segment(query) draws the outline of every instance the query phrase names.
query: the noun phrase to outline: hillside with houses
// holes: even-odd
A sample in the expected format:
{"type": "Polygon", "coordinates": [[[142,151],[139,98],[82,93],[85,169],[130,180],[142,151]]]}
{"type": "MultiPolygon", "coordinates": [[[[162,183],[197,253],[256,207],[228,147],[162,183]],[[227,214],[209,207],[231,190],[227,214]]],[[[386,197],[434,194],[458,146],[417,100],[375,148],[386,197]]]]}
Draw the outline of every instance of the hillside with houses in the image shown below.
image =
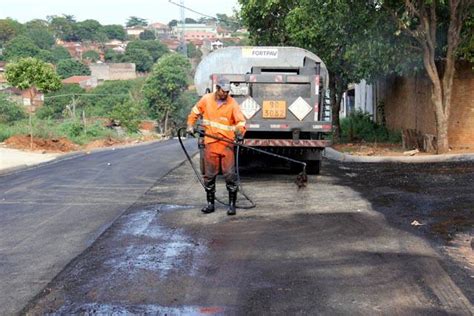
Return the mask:
{"type": "Polygon", "coordinates": [[[248,35],[237,18],[219,14],[222,20],[205,18],[198,20],[186,19],[184,23],[173,20],[168,23],[152,22],[132,15],[124,25],[103,25],[95,20],[76,21],[73,16],[49,16],[47,20],[37,19],[22,23],[9,18],[0,20],[0,121],[1,127],[0,142],[18,134],[33,135],[37,138],[46,137],[65,137],[79,144],[86,143],[100,137],[140,136],[144,134],[157,135],[171,134],[171,126],[182,125],[185,113],[196,100],[197,96],[193,90],[188,90],[192,74],[200,59],[214,50],[231,45],[244,45],[248,43],[248,35]],[[159,72],[160,62],[166,63],[167,57],[169,62],[177,57],[186,60],[183,72],[185,80],[179,93],[163,108],[157,105],[164,102],[146,96],[145,90],[158,88],[149,86],[149,79],[159,72]],[[51,69],[61,82],[55,89],[41,88],[39,83],[31,82],[28,86],[15,84],[15,80],[8,76],[8,69],[27,59],[32,59],[51,69]],[[48,128],[51,124],[61,128],[48,128]],[[47,123],[53,120],[59,124],[47,123]],[[125,111],[129,107],[134,111],[125,111]]]}

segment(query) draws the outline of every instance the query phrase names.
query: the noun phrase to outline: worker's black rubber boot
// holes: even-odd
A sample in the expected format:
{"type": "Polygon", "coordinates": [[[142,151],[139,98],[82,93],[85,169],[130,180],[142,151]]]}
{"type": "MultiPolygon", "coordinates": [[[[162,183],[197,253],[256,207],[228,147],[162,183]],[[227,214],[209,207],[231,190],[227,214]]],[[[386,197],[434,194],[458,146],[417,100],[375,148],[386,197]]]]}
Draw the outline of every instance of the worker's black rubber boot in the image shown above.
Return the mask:
{"type": "Polygon", "coordinates": [[[206,214],[211,213],[215,211],[215,193],[216,192],[208,190],[210,191],[206,191],[207,195],[207,206],[201,209],[202,212],[206,214]]]}
{"type": "Polygon", "coordinates": [[[229,206],[227,211],[227,215],[236,215],[236,207],[237,191],[234,192],[230,191],[229,192],[229,206]]]}

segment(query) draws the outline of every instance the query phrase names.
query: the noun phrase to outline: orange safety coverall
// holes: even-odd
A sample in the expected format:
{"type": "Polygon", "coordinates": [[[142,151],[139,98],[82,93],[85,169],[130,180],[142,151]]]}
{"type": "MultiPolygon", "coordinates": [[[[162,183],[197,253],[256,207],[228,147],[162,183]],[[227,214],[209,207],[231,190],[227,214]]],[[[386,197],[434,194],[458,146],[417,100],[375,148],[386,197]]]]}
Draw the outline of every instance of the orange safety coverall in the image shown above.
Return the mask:
{"type": "MultiPolygon", "coordinates": [[[[220,105],[215,93],[210,93],[203,96],[192,109],[187,121],[188,126],[193,126],[200,117],[205,133],[211,135],[227,139],[230,141],[235,141],[235,132],[237,131],[243,135],[245,132],[245,118],[238,103],[230,96],[220,105]]],[[[215,191],[215,178],[221,169],[226,182],[226,186],[229,192],[236,192],[238,188],[236,181],[234,150],[234,145],[205,136],[204,141],[204,165],[205,173],[203,178],[205,184],[211,191],[215,191]]]]}

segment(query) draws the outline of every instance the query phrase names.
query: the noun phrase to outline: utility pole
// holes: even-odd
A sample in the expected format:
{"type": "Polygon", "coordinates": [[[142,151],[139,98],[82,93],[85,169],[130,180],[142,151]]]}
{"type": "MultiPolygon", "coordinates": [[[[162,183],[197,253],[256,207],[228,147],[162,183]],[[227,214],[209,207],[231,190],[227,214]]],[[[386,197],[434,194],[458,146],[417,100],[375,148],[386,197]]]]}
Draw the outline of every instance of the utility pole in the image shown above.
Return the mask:
{"type": "Polygon", "coordinates": [[[187,46],[185,38],[185,7],[184,0],[180,0],[180,8],[181,28],[181,34],[180,38],[181,44],[181,51],[183,55],[187,57],[187,46]]]}

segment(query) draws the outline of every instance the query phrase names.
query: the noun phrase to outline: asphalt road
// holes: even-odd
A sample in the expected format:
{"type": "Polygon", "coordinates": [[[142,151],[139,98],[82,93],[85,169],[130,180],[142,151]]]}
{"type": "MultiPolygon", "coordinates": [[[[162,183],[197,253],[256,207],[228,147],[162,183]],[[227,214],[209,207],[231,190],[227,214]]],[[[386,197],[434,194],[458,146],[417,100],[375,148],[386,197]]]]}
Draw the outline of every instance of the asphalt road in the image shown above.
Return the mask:
{"type": "MultiPolygon", "coordinates": [[[[96,240],[110,225],[117,218],[162,177],[184,160],[184,156],[176,140],[172,140],[112,150],[107,150],[81,155],[31,169],[0,177],[0,314],[9,315],[17,313],[55,277],[71,260],[80,254],[96,240]]],[[[188,143],[191,151],[196,149],[195,142],[188,143]]]]}
{"type": "MultiPolygon", "coordinates": [[[[310,176],[306,189],[297,189],[294,175],[275,170],[266,174],[261,167],[243,173],[243,183],[247,193],[258,205],[254,210],[238,210],[237,216],[229,217],[221,205],[214,214],[204,215],[199,210],[205,201],[204,194],[188,165],[183,165],[162,179],[108,229],[91,247],[68,266],[25,311],[34,314],[52,313],[65,314],[142,314],[179,315],[184,314],[267,315],[271,314],[292,315],[473,315],[473,270],[468,270],[442,253],[441,248],[446,242],[442,233],[435,234],[438,221],[450,216],[442,212],[447,210],[458,216],[466,216],[465,221],[452,223],[457,231],[470,232],[474,201],[474,163],[463,163],[411,165],[391,164],[347,164],[325,161],[321,176],[310,176]],[[414,219],[420,220],[421,226],[410,225],[414,219]]],[[[221,178],[218,183],[218,196],[225,197],[225,187],[221,178]]]]}

